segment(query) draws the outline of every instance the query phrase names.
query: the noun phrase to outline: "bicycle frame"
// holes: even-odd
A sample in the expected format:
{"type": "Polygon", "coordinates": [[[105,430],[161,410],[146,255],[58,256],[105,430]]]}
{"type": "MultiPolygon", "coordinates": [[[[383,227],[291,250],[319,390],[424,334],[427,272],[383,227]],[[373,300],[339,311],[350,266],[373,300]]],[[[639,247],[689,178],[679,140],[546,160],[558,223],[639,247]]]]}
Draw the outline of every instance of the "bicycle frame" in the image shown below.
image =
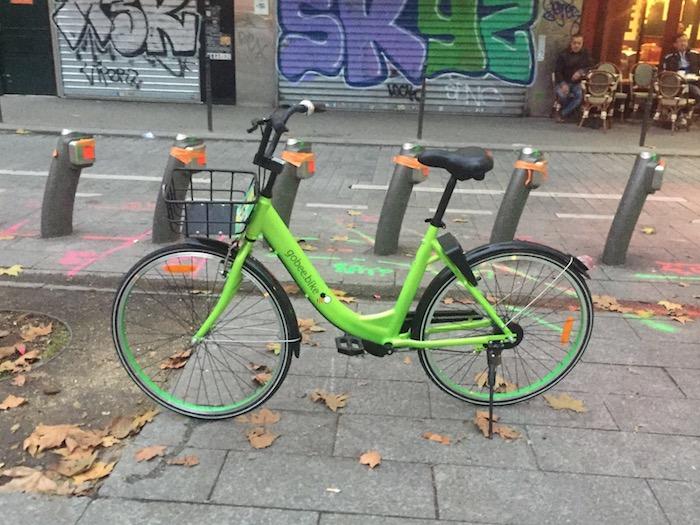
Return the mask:
{"type": "Polygon", "coordinates": [[[338,300],[306,255],[272,205],[269,197],[261,196],[254,210],[228,274],[221,296],[208,317],[193,337],[193,343],[203,340],[234,297],[240,284],[243,264],[251,252],[255,241],[262,235],[275,252],[294,280],[320,314],[338,329],[361,339],[396,348],[428,349],[461,346],[475,346],[482,349],[491,342],[504,342],[516,338],[478,288],[471,285],[446,255],[437,239],[438,228],[430,225],[421,243],[395,304],[392,309],[376,314],[362,315],[355,312],[338,300]],[[436,333],[460,330],[470,330],[495,326],[501,330],[502,334],[429,340],[412,340],[409,332],[400,332],[428,265],[441,260],[457,277],[461,283],[489,318],[448,323],[441,323],[436,333]]]}

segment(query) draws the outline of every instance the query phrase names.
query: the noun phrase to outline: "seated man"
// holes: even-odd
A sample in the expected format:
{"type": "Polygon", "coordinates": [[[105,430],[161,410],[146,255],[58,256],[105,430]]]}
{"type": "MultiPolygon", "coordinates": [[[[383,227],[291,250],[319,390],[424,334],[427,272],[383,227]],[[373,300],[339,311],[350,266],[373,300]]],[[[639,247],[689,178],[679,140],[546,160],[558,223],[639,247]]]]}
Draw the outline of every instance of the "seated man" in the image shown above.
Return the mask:
{"type": "MultiPolygon", "coordinates": [[[[674,42],[674,47],[675,51],[669,54],[664,58],[663,65],[664,70],[696,75],[700,75],[700,54],[689,50],[689,44],[688,37],[681,33],[676,36],[674,42]]],[[[700,103],[700,88],[695,84],[689,83],[689,96],[694,99],[696,103],[697,108],[700,103]]]]}
{"type": "Polygon", "coordinates": [[[583,47],[584,40],[582,34],[577,34],[572,37],[568,48],[558,56],[555,68],[556,94],[562,108],[556,115],[557,122],[563,122],[569,116],[582,104],[583,96],[581,82],[593,64],[590,55],[583,47]]]}

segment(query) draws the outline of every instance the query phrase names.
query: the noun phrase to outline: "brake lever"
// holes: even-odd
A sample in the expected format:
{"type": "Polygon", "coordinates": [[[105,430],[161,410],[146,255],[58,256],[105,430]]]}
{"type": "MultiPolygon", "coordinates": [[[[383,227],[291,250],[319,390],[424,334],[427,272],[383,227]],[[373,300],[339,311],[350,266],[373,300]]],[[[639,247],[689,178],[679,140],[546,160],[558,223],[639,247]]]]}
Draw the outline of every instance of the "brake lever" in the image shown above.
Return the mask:
{"type": "Polygon", "coordinates": [[[252,127],[248,129],[247,128],[247,133],[250,134],[254,132],[264,123],[264,119],[254,119],[251,121],[252,127]]]}

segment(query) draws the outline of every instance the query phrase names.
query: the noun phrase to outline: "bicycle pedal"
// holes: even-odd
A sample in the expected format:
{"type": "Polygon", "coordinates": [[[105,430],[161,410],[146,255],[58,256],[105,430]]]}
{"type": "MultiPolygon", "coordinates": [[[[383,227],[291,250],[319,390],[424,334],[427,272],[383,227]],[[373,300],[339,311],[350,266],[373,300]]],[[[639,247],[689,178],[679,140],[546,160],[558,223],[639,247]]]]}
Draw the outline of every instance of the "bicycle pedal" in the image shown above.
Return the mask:
{"type": "Polygon", "coordinates": [[[335,339],[337,351],[342,354],[350,356],[357,356],[362,355],[365,351],[363,341],[359,338],[352,336],[346,334],[335,339]]]}

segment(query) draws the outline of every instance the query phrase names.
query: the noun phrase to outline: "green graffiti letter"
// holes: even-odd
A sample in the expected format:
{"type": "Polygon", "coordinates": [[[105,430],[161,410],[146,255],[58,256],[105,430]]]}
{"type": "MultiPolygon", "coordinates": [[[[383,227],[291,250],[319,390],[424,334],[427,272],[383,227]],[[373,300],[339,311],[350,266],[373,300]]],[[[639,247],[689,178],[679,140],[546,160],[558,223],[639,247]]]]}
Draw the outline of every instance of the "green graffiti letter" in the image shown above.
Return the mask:
{"type": "Polygon", "coordinates": [[[535,17],[536,2],[532,0],[482,0],[483,6],[495,11],[483,17],[480,22],[480,29],[488,58],[488,71],[504,80],[525,84],[531,81],[534,67],[533,58],[533,44],[530,29],[535,17]]]}
{"type": "Polygon", "coordinates": [[[451,0],[451,13],[448,17],[442,13],[439,5],[441,0],[419,0],[418,7],[418,27],[422,34],[426,35],[429,39],[426,63],[426,76],[432,76],[445,72],[457,72],[467,74],[478,74],[484,72],[487,64],[486,57],[479,32],[478,15],[478,0],[451,0]]]}

